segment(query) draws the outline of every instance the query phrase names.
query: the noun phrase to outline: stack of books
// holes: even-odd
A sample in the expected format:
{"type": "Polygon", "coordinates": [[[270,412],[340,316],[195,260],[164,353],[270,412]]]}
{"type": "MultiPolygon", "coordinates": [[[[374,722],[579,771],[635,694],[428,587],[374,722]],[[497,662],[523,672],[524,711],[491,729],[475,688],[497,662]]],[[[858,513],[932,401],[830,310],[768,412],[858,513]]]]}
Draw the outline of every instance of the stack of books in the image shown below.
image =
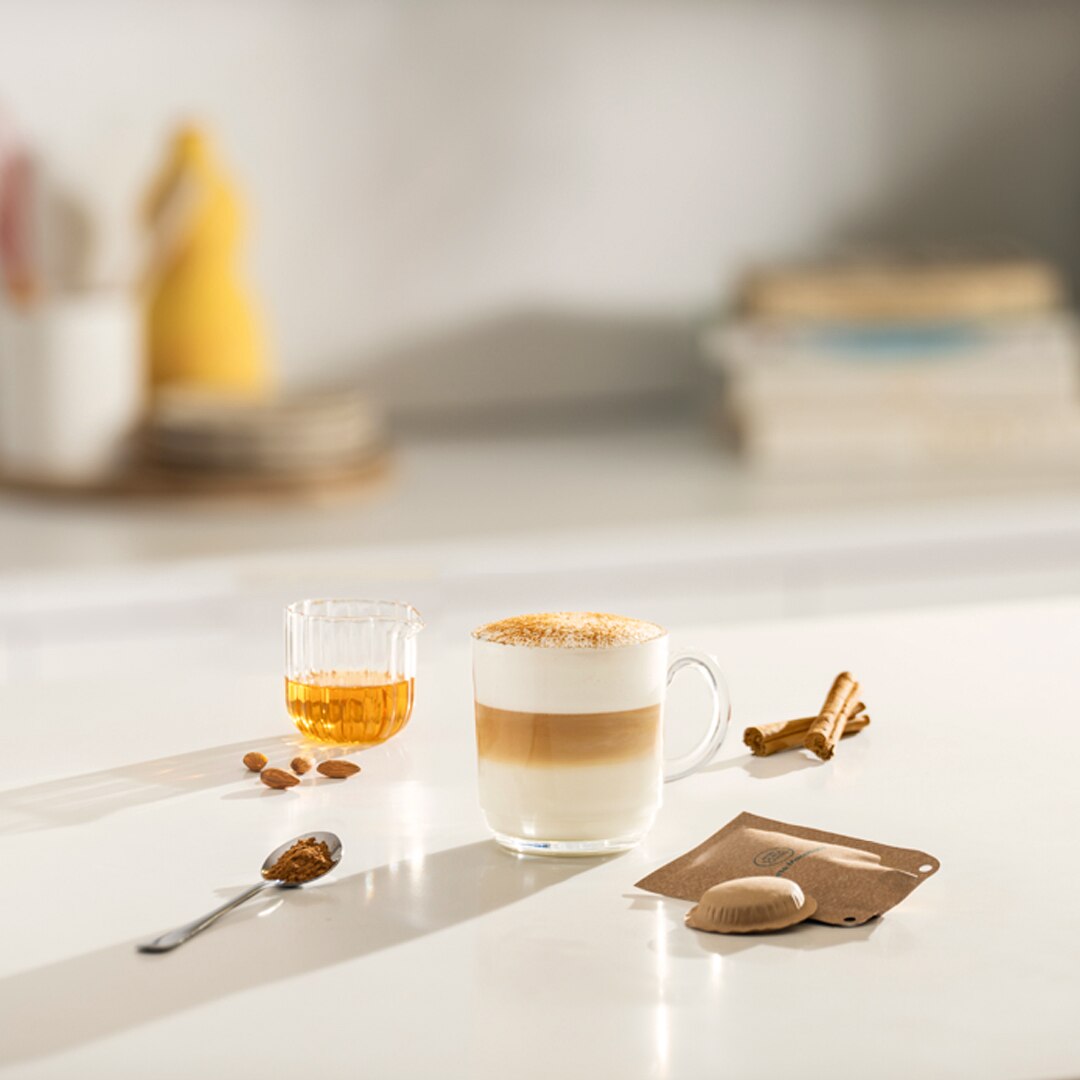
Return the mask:
{"type": "Polygon", "coordinates": [[[746,283],[738,315],[706,333],[706,356],[723,374],[722,412],[735,432],[740,451],[753,464],[783,471],[936,467],[943,465],[1040,468],[1080,462],[1080,337],[1075,319],[1065,308],[1063,283],[1053,268],[1034,260],[965,263],[916,263],[778,271],[753,277],[746,283]]]}

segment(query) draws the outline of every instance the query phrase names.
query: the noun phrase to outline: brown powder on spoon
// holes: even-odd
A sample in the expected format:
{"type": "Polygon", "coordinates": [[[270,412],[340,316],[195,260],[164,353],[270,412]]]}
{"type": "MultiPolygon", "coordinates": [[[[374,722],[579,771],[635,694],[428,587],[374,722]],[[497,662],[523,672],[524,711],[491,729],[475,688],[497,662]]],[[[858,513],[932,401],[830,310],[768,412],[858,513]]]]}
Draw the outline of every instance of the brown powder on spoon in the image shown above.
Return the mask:
{"type": "Polygon", "coordinates": [[[263,871],[263,876],[269,880],[276,880],[289,884],[303,884],[320,876],[332,868],[334,864],[327,844],[311,837],[298,841],[282,854],[270,868],[263,871]]]}

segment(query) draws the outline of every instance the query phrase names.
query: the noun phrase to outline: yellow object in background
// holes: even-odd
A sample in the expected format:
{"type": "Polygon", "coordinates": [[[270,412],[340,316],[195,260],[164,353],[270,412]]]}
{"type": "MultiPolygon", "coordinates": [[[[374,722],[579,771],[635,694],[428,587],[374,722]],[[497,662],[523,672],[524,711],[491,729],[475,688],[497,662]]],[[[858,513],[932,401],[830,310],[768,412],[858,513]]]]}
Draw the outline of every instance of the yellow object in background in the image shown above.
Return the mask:
{"type": "Polygon", "coordinates": [[[189,126],[175,136],[168,157],[149,194],[145,210],[153,245],[147,302],[147,344],[153,389],[180,386],[254,397],[264,396],[272,384],[263,328],[252,298],[241,281],[238,255],[241,230],[241,199],[216,161],[204,132],[189,126]]]}

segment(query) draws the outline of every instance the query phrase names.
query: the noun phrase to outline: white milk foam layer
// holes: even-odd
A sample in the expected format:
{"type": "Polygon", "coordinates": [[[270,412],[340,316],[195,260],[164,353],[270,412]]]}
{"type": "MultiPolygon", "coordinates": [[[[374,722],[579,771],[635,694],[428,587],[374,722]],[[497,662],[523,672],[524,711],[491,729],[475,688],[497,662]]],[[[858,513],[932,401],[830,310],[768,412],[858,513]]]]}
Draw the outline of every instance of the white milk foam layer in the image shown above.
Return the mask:
{"type": "Polygon", "coordinates": [[[651,827],[661,801],[662,777],[657,755],[652,754],[627,761],[595,765],[531,767],[479,759],[480,802],[488,825],[495,832],[522,839],[550,841],[605,841],[640,838],[651,827]]]}
{"type": "Polygon", "coordinates": [[[476,701],[493,708],[512,711],[563,714],[612,712],[637,709],[662,703],[666,681],[668,639],[666,635],[647,642],[614,648],[570,649],[500,644],[478,639],[473,641],[473,670],[476,701]]]}

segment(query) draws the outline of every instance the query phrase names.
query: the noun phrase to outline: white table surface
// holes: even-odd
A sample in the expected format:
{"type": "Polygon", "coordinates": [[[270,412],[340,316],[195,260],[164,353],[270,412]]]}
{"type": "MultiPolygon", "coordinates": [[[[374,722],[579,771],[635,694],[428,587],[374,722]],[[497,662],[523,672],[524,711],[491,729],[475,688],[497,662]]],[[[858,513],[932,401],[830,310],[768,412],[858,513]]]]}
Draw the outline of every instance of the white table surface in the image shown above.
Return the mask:
{"type": "Polygon", "coordinates": [[[604,425],[496,434],[469,427],[455,436],[414,434],[396,444],[387,479],[353,498],[332,498],[299,507],[293,500],[69,499],[0,494],[0,576],[55,571],[97,571],[189,559],[335,550],[347,545],[407,547],[421,541],[476,541],[478,536],[505,541],[570,530],[569,543],[596,529],[638,530],[661,523],[710,532],[727,546],[769,544],[772,533],[785,532],[790,547],[815,546],[822,533],[858,544],[903,540],[919,544],[965,535],[1080,535],[1080,465],[1063,461],[1058,471],[928,470],[909,475],[824,475],[783,479],[755,473],[725,452],[717,435],[694,417],[662,416],[604,425]]]}
{"type": "MultiPolygon", "coordinates": [[[[466,642],[434,625],[424,641],[414,721],[398,740],[360,755],[360,777],[271,793],[239,765],[252,746],[287,761],[294,741],[283,712],[277,652],[237,670],[169,655],[129,676],[121,661],[102,675],[0,686],[4,765],[0,772],[0,851],[6,887],[0,934],[0,1061],[5,1075],[66,1078],[307,1076],[430,1077],[1062,1077],[1080,1075],[1080,915],[1075,731],[1080,710],[1080,601],[1063,601],[736,626],[673,626],[675,641],[714,650],[729,671],[738,717],[716,763],[668,789],[657,825],[639,849],[608,861],[517,861],[488,842],[476,803],[466,642]],[[635,880],[695,844],[742,810],[934,853],[943,869],[883,918],[854,930],[808,923],[783,934],[745,938],[696,934],[681,924],[687,904],[636,892],[635,880]],[[287,837],[320,827],[338,831],[346,852],[340,870],[323,884],[253,902],[171,955],[138,956],[134,943],[199,914],[254,879],[264,853],[287,837]],[[806,714],[844,666],[860,677],[875,722],[824,765],[795,752],[755,761],[739,743],[744,724],[806,714]]],[[[669,721],[685,724],[692,694],[683,688],[669,721]]]]}

